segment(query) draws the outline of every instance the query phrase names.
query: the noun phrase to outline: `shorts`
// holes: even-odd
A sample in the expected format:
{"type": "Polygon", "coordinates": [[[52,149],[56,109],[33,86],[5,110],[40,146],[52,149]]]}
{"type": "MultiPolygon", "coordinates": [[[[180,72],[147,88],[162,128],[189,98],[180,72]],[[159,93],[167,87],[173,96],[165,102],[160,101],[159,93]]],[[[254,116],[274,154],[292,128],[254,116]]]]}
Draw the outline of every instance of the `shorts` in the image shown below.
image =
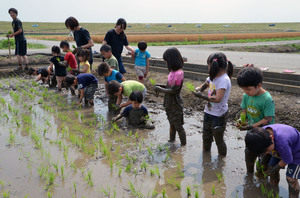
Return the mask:
{"type": "Polygon", "coordinates": [[[25,56],[27,53],[27,44],[26,40],[21,41],[17,41],[16,39],[15,44],[16,46],[15,51],[15,55],[25,56]]]}
{"type": "Polygon", "coordinates": [[[118,61],[119,68],[119,72],[122,74],[125,74],[126,73],[125,66],[124,68],[122,57],[116,57],[118,61]]]}
{"type": "Polygon", "coordinates": [[[144,78],[147,68],[146,70],[146,66],[139,66],[135,65],[135,70],[136,74],[139,78],[142,77],[141,79],[144,78]]]}
{"type": "Polygon", "coordinates": [[[300,165],[298,164],[288,164],[288,167],[286,172],[286,176],[290,177],[294,179],[300,179],[300,165]]]}
{"type": "Polygon", "coordinates": [[[89,85],[85,88],[84,95],[84,96],[86,100],[90,100],[94,99],[94,95],[96,90],[98,87],[98,83],[94,83],[89,85]]]}

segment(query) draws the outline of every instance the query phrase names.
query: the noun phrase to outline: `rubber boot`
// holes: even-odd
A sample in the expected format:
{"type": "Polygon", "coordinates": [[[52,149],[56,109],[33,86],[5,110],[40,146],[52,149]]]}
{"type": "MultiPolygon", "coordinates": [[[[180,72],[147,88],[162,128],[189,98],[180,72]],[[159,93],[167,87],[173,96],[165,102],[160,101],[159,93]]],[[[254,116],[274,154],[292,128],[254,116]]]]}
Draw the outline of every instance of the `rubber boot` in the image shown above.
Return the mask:
{"type": "Polygon", "coordinates": [[[205,151],[209,151],[211,150],[211,146],[213,141],[213,136],[212,132],[210,128],[210,123],[206,122],[204,122],[203,125],[203,132],[202,136],[203,142],[203,150],[205,151]]]}

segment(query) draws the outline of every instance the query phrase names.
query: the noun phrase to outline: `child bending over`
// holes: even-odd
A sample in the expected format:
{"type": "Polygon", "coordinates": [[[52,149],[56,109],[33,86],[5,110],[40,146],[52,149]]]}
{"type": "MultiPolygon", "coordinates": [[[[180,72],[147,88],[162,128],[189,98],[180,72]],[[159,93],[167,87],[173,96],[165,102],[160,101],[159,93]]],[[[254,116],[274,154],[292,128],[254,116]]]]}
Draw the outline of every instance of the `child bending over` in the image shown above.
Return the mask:
{"type": "Polygon", "coordinates": [[[118,97],[116,105],[120,107],[119,108],[125,107],[131,104],[130,100],[129,100],[126,102],[121,104],[123,96],[123,95],[129,97],[132,92],[134,91],[138,91],[142,92],[143,96],[144,99],[147,91],[146,88],[142,83],[132,80],[127,80],[121,83],[118,82],[114,80],[113,80],[108,83],[108,91],[109,95],[116,96],[118,97]]]}
{"type": "Polygon", "coordinates": [[[246,147],[252,152],[258,155],[267,153],[279,159],[277,163],[270,167],[267,173],[272,175],[273,174],[279,172],[280,169],[284,169],[287,164],[286,178],[289,188],[289,198],[299,198],[299,186],[298,179],[300,179],[300,140],[300,134],[298,130],[290,126],[282,124],[275,124],[271,125],[268,125],[261,128],[259,127],[255,127],[248,132],[245,138],[246,147]]]}

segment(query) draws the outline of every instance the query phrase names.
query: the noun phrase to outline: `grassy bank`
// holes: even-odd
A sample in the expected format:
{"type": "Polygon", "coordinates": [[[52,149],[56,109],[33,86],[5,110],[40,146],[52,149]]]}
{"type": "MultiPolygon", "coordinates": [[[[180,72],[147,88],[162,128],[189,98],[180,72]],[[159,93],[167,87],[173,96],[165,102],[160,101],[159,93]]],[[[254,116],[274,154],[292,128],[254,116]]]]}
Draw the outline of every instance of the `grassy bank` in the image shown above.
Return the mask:
{"type": "MultiPolygon", "coordinates": [[[[33,43],[27,43],[27,48],[30,49],[43,49],[47,47],[41,44],[33,43]]],[[[8,39],[2,39],[4,40],[0,40],[0,49],[8,49],[8,39]]],[[[9,39],[10,43],[10,48],[13,49],[15,48],[15,40],[13,39],[9,39]]]]}

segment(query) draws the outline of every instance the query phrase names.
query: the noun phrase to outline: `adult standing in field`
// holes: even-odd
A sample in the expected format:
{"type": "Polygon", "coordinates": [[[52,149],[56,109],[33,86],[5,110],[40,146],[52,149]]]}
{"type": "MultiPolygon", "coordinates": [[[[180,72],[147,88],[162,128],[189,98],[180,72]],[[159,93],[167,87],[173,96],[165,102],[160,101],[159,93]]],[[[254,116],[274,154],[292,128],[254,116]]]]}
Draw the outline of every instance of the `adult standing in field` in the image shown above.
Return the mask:
{"type": "Polygon", "coordinates": [[[25,38],[21,20],[17,18],[18,14],[18,13],[17,9],[13,8],[10,8],[8,11],[13,20],[12,22],[12,26],[14,33],[8,34],[8,37],[15,37],[15,46],[16,44],[15,51],[15,55],[16,55],[18,60],[19,66],[17,69],[18,70],[22,70],[23,68],[23,63],[25,63],[25,69],[28,70],[28,60],[26,55],[27,53],[27,47],[26,38],[25,38]]]}
{"type": "Polygon", "coordinates": [[[124,75],[126,72],[125,67],[124,69],[123,61],[121,55],[123,50],[123,46],[125,46],[128,51],[129,49],[130,53],[134,53],[134,49],[129,45],[127,38],[124,32],[126,29],[127,24],[125,19],[121,18],[119,18],[116,23],[115,28],[109,30],[106,34],[103,43],[102,41],[102,45],[103,45],[107,44],[111,46],[112,50],[112,54],[117,58],[119,67],[119,72],[124,75]]]}
{"type": "Polygon", "coordinates": [[[93,57],[92,52],[92,48],[94,45],[93,41],[90,36],[90,34],[87,30],[80,26],[78,20],[74,17],[70,16],[72,17],[67,18],[65,22],[65,26],[71,31],[73,32],[75,42],[76,42],[77,47],[83,48],[84,49],[88,49],[90,52],[89,62],[90,64],[90,68],[92,71],[93,57]]]}

